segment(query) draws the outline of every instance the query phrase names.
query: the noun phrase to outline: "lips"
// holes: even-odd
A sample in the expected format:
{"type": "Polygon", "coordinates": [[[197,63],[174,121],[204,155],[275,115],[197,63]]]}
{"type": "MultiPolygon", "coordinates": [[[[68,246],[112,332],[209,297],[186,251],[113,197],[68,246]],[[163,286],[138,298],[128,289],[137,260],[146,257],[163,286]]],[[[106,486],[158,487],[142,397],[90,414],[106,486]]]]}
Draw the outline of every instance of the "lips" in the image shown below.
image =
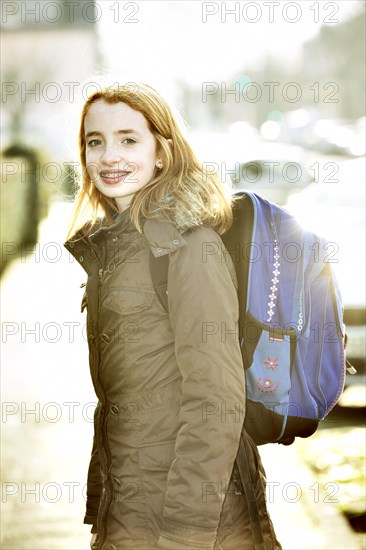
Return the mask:
{"type": "Polygon", "coordinates": [[[101,179],[105,184],[110,185],[115,185],[123,181],[131,173],[130,171],[122,170],[104,170],[99,173],[100,180],[101,179]]]}

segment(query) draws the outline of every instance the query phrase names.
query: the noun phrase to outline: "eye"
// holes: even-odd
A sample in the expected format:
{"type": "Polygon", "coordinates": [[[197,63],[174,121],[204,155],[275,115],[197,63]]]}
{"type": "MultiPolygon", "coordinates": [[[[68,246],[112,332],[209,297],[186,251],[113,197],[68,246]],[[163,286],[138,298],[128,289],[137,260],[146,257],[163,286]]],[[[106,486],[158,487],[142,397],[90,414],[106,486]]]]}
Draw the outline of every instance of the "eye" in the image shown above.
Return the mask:
{"type": "Polygon", "coordinates": [[[137,141],[132,138],[126,138],[121,142],[127,145],[131,145],[137,143],[135,142],[137,141]]]}
{"type": "Polygon", "coordinates": [[[87,145],[90,147],[96,147],[96,146],[101,144],[101,140],[97,139],[93,139],[89,141],[88,141],[87,145]]]}

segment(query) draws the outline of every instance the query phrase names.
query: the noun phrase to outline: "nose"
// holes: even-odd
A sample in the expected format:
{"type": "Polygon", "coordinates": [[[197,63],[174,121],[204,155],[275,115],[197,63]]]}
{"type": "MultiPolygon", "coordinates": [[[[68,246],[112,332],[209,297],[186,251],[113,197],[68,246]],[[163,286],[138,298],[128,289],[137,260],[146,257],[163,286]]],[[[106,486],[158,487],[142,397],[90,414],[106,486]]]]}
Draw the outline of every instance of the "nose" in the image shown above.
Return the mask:
{"type": "Polygon", "coordinates": [[[103,154],[101,158],[101,162],[106,165],[112,166],[116,164],[120,164],[122,161],[122,154],[118,147],[113,145],[106,145],[103,154]]]}

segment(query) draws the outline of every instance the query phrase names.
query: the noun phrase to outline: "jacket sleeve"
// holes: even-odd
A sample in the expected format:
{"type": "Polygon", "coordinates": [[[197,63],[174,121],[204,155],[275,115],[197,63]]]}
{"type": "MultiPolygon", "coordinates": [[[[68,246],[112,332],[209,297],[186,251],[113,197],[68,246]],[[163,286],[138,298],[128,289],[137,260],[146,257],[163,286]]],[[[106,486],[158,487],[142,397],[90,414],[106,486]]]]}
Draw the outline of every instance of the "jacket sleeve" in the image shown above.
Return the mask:
{"type": "Polygon", "coordinates": [[[215,231],[202,225],[184,236],[187,245],[172,253],[170,257],[168,279],[168,294],[170,321],[175,335],[175,352],[182,379],[182,394],[180,407],[179,430],[176,438],[175,457],[169,470],[161,533],[158,544],[161,548],[198,549],[213,549],[222,507],[238,448],[244,417],[245,393],[245,380],[238,334],[238,300],[233,278],[236,282],[234,268],[221,240],[215,231]]]}
{"type": "Polygon", "coordinates": [[[93,441],[93,445],[89,467],[88,471],[87,488],[87,494],[86,513],[84,519],[84,524],[91,524],[96,526],[100,497],[102,489],[102,483],[101,479],[99,457],[94,435],[93,441]]]}

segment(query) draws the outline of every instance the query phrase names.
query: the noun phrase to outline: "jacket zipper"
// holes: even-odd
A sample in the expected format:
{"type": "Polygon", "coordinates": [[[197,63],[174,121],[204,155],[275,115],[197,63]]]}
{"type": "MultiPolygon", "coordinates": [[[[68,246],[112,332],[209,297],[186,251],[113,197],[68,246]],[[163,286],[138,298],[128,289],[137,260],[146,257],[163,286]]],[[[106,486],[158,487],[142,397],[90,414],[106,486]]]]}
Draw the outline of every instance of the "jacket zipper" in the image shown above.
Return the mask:
{"type": "MultiPolygon", "coordinates": [[[[103,408],[102,420],[100,426],[104,450],[107,458],[107,464],[105,465],[107,470],[106,482],[108,482],[109,488],[109,502],[106,501],[106,507],[101,515],[101,523],[103,526],[103,536],[101,536],[100,544],[100,548],[102,548],[107,537],[107,533],[105,527],[109,511],[113,501],[113,484],[109,470],[109,466],[111,463],[111,456],[106,433],[106,426],[107,414],[106,405],[103,408]]],[[[97,331],[98,336],[101,330],[100,325],[101,290],[103,280],[104,272],[103,268],[101,266],[98,271],[98,308],[97,331]]],[[[96,377],[98,381],[98,385],[102,388],[99,378],[99,363],[98,365],[98,369],[96,373],[96,377]]],[[[100,348],[99,339],[98,337],[99,359],[100,363],[100,348]]]]}
{"type": "MultiPolygon", "coordinates": [[[[107,457],[107,463],[105,466],[107,469],[107,480],[108,478],[110,492],[112,487],[109,473],[108,472],[108,462],[110,462],[110,453],[105,431],[106,411],[104,390],[99,378],[100,350],[100,318],[101,296],[101,290],[104,273],[103,267],[93,244],[89,239],[88,241],[90,246],[93,251],[99,266],[98,269],[98,294],[97,317],[97,331],[96,338],[98,349],[98,363],[94,369],[94,375],[101,393],[103,394],[103,404],[101,417],[99,420],[99,429],[101,429],[101,434],[102,444],[107,457]]],[[[103,534],[98,542],[98,548],[102,548],[105,542],[107,535],[105,527],[106,519],[113,499],[111,494],[110,502],[106,502],[107,506],[101,514],[101,520],[100,522],[103,527],[103,534]]]]}

